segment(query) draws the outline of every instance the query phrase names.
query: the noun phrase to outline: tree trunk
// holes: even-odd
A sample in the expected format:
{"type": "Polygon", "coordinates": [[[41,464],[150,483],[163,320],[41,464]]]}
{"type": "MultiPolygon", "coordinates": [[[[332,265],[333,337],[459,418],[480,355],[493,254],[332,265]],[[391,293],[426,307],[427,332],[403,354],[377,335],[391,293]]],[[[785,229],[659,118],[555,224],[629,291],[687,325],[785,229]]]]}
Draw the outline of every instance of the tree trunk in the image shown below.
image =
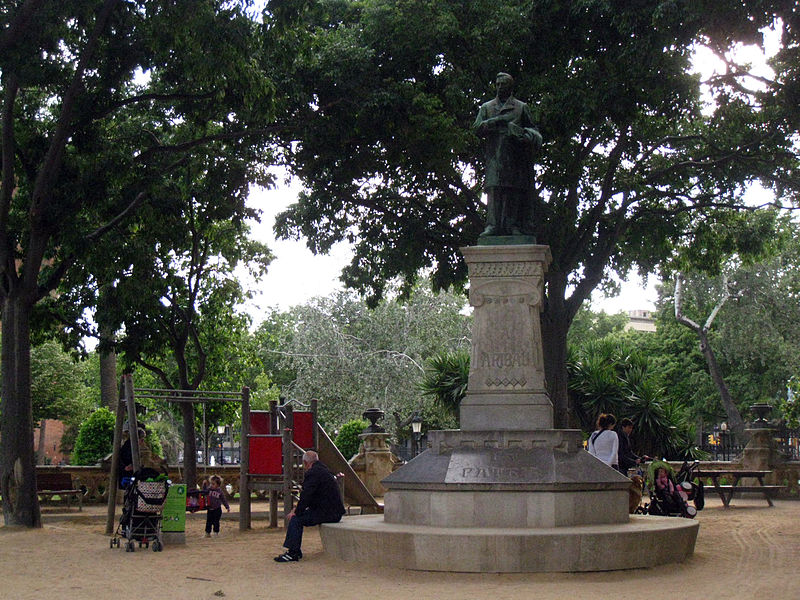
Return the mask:
{"type": "Polygon", "coordinates": [[[565,322],[562,315],[556,313],[551,307],[542,316],[541,323],[542,335],[543,355],[547,388],[553,407],[554,415],[554,428],[561,429],[573,427],[574,407],[569,405],[568,382],[568,376],[566,367],[567,349],[567,332],[569,328],[569,324],[565,322]]]}
{"type": "Polygon", "coordinates": [[[575,428],[576,424],[574,407],[570,406],[570,398],[568,392],[568,375],[566,366],[567,352],[567,334],[573,318],[565,295],[568,281],[567,274],[553,269],[546,274],[546,297],[541,316],[542,346],[546,383],[554,413],[554,428],[558,429],[575,428]]]}
{"type": "Polygon", "coordinates": [[[744,422],[740,414],[736,405],[732,399],[719,367],[705,331],[701,329],[697,331],[700,341],[700,349],[704,356],[707,362],[710,374],[720,394],[722,404],[728,417],[728,424],[733,432],[742,439],[746,437],[744,422]]]}
{"type": "Polygon", "coordinates": [[[184,481],[189,489],[193,489],[197,483],[197,461],[196,450],[197,452],[194,422],[194,406],[190,403],[181,403],[181,411],[183,419],[184,439],[184,481]]]}
{"type": "MultiPolygon", "coordinates": [[[[112,351],[100,353],[100,377],[101,399],[102,405],[107,407],[114,415],[116,413],[119,396],[116,366],[116,354],[112,351]]],[[[101,328],[101,341],[106,340],[110,341],[113,340],[113,335],[101,328]]]]}
{"type": "Polygon", "coordinates": [[[18,294],[12,293],[4,298],[2,312],[2,397],[0,401],[0,439],[0,490],[5,524],[29,527],[41,527],[41,515],[36,489],[35,458],[34,454],[32,409],[30,391],[30,328],[31,304],[18,294]]]}

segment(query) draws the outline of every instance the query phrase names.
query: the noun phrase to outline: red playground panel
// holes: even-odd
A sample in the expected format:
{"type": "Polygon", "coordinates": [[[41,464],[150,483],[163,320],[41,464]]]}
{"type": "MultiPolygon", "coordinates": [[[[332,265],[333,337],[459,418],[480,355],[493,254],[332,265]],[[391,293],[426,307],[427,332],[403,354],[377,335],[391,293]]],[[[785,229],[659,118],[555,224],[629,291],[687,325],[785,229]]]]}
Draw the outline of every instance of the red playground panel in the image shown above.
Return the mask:
{"type": "Polygon", "coordinates": [[[283,475],[282,462],[282,437],[278,435],[275,436],[265,436],[251,437],[249,443],[250,450],[249,463],[249,473],[253,475],[283,475]]]}
{"type": "Polygon", "coordinates": [[[272,434],[270,423],[270,415],[269,411],[250,411],[250,433],[252,434],[263,435],[272,434]]]}
{"type": "Polygon", "coordinates": [[[314,433],[313,429],[314,423],[314,416],[313,412],[306,412],[296,411],[292,413],[293,425],[293,439],[294,443],[306,450],[314,448],[314,433]]]}

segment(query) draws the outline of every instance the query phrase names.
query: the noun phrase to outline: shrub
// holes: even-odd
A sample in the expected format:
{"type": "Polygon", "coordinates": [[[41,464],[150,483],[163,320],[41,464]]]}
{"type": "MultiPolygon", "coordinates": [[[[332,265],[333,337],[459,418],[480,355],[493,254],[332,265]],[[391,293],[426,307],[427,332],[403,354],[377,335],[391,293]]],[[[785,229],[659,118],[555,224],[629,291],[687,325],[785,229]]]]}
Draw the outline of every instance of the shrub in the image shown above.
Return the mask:
{"type": "Polygon", "coordinates": [[[368,424],[365,420],[355,419],[344,424],[340,429],[335,441],[335,444],[345,458],[349,460],[358,452],[361,442],[359,435],[367,428],[368,424]]]}
{"type": "Polygon", "coordinates": [[[77,465],[94,465],[112,451],[115,420],[114,415],[106,408],[98,408],[81,426],[74,447],[70,463],[77,465]]]}

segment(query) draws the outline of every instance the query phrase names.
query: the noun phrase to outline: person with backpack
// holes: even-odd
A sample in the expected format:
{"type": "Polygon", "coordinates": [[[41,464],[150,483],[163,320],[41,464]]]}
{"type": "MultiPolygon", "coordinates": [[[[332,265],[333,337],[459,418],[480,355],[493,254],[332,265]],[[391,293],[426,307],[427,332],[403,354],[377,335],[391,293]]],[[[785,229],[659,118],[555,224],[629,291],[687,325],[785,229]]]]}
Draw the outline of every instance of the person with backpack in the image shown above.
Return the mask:
{"type": "Polygon", "coordinates": [[[597,420],[597,430],[591,434],[588,444],[588,448],[589,453],[615,469],[619,470],[618,452],[619,448],[619,438],[613,430],[616,424],[616,419],[613,414],[609,414],[601,413],[597,420]]]}

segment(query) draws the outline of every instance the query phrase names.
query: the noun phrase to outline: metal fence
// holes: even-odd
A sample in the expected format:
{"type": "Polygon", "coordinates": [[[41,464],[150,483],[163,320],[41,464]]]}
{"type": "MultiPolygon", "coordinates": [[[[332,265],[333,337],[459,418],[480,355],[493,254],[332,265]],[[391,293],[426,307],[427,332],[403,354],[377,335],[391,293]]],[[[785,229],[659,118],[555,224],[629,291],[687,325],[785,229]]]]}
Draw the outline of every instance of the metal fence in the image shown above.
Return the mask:
{"type": "MultiPolygon", "coordinates": [[[[735,460],[740,456],[746,443],[741,440],[731,431],[722,431],[716,430],[703,432],[701,449],[709,454],[712,460],[726,461],[735,460]]],[[[784,425],[776,427],[774,436],[777,451],[788,460],[800,460],[800,428],[789,428],[784,425]]]]}

